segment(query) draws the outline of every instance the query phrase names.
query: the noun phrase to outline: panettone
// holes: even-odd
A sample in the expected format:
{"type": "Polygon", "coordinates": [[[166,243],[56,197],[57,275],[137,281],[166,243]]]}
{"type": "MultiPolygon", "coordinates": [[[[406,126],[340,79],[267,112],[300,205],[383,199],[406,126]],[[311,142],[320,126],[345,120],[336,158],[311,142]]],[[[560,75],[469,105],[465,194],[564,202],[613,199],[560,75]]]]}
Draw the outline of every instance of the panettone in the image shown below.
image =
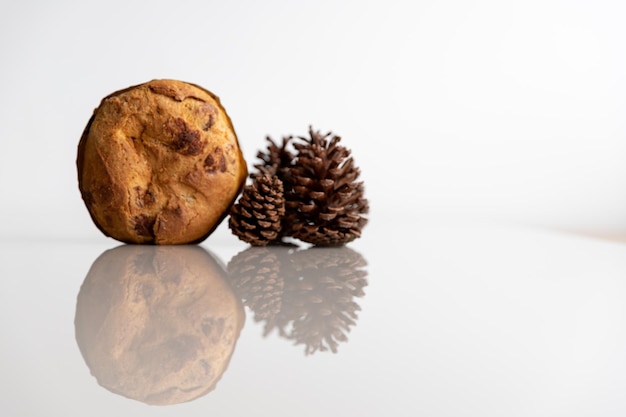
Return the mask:
{"type": "Polygon", "coordinates": [[[242,188],[247,175],[247,168],[231,121],[217,96],[199,86],[175,80],[155,80],[119,91],[104,98],[87,124],[79,144],[77,161],[79,188],[83,199],[95,224],[106,235],[127,243],[181,244],[199,242],[206,238],[223,219],[242,188]]]}

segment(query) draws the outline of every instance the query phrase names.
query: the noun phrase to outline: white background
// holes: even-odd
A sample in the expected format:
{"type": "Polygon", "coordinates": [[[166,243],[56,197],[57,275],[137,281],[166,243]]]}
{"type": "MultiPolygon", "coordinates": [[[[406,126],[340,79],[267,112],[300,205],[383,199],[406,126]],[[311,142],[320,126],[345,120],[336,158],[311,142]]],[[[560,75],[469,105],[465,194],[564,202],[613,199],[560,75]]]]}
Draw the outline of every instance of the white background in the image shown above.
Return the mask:
{"type": "Polygon", "coordinates": [[[435,212],[457,217],[471,215],[615,235],[626,234],[626,24],[626,3],[619,1],[530,0],[514,1],[175,1],[50,1],[5,1],[0,8],[0,208],[2,236],[99,236],[78,194],[75,165],[76,147],[83,127],[102,97],[116,90],[156,78],[174,78],[197,83],[220,96],[235,125],[246,158],[251,166],[267,135],[306,134],[309,125],[339,134],[361,168],[374,218],[403,215],[417,217],[435,212]]]}

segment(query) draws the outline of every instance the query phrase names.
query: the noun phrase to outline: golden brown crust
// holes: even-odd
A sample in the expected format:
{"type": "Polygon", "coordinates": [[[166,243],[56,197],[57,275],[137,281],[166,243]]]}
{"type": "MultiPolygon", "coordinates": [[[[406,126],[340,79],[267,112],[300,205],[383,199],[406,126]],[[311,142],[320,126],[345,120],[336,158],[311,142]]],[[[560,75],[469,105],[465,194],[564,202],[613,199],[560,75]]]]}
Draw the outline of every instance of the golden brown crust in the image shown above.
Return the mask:
{"type": "Polygon", "coordinates": [[[80,192],[93,220],[103,233],[123,242],[132,243],[180,244],[200,241],[208,236],[223,219],[240,191],[247,175],[247,168],[230,119],[216,96],[199,86],[174,80],[154,80],[147,83],[121,90],[104,98],[87,125],[79,144],[77,162],[80,192]]]}
{"type": "Polygon", "coordinates": [[[245,312],[241,303],[228,284],[223,267],[207,252],[198,246],[149,246],[123,245],[103,253],[93,264],[82,286],[77,299],[75,326],[77,342],[86,363],[99,384],[112,392],[150,404],[173,404],[192,400],[213,390],[228,366],[245,319],[245,312]]]}

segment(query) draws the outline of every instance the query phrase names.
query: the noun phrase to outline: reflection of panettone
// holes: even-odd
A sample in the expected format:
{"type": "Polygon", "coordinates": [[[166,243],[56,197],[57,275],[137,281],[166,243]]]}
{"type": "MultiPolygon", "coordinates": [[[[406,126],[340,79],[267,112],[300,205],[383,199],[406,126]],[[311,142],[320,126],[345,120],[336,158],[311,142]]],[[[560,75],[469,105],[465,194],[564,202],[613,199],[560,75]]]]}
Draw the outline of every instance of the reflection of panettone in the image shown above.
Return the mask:
{"type": "Polygon", "coordinates": [[[151,246],[122,246],[103,253],[93,264],[78,295],[75,325],[77,342],[87,364],[100,385],[115,393],[150,404],[164,405],[189,401],[211,391],[227,367],[245,319],[243,307],[225,279],[225,271],[206,251],[196,246],[155,247],[151,246]]]}
{"type": "Polygon", "coordinates": [[[79,144],[77,162],[79,185],[82,197],[94,222],[105,234],[123,242],[134,243],[175,244],[196,242],[206,238],[226,215],[228,210],[243,186],[247,173],[247,168],[230,120],[218,97],[198,86],[174,80],[154,80],[147,83],[121,90],[104,98],[87,125],[79,144]]]}

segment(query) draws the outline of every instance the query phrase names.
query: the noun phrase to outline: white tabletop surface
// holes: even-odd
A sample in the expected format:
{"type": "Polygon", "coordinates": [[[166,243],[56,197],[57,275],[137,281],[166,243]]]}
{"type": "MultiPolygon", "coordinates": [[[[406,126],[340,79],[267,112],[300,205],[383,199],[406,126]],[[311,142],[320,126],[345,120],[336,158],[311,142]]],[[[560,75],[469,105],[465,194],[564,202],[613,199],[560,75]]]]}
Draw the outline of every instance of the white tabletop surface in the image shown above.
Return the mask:
{"type": "MultiPolygon", "coordinates": [[[[173,278],[189,276],[175,268],[202,268],[179,247],[123,246],[94,232],[91,238],[0,240],[0,326],[3,335],[0,347],[0,416],[251,416],[617,416],[626,414],[626,279],[626,246],[619,242],[517,225],[426,219],[379,221],[374,216],[361,238],[342,249],[250,249],[222,227],[200,246],[213,275],[219,274],[245,306],[246,319],[227,367],[211,391],[183,403],[151,405],[127,392],[114,392],[101,380],[102,366],[145,384],[168,386],[172,364],[198,359],[204,352],[172,348],[163,353],[160,370],[137,366],[120,371],[114,360],[91,368],[82,352],[98,348],[81,339],[75,323],[94,320],[76,306],[85,303],[109,319],[133,300],[117,302],[80,288],[98,280],[109,267],[119,275],[119,265],[140,250],[155,254],[139,274],[168,269],[173,278]],[[245,271],[274,269],[274,281],[282,282],[269,316],[251,304],[250,287],[245,284],[245,271]],[[336,352],[316,350],[321,344],[296,344],[298,331],[311,337],[326,324],[323,317],[350,317],[344,308],[357,314],[346,330],[335,334],[336,352]],[[264,329],[273,318],[276,328],[264,337],[264,329]],[[92,266],[99,257],[101,264],[95,277],[92,266]]],[[[183,318],[152,324],[154,332],[171,332],[172,347],[188,325],[183,318]]],[[[123,339],[126,322],[111,319],[108,332],[123,339]]],[[[130,343],[124,348],[131,351],[137,347],[130,343]]]]}

